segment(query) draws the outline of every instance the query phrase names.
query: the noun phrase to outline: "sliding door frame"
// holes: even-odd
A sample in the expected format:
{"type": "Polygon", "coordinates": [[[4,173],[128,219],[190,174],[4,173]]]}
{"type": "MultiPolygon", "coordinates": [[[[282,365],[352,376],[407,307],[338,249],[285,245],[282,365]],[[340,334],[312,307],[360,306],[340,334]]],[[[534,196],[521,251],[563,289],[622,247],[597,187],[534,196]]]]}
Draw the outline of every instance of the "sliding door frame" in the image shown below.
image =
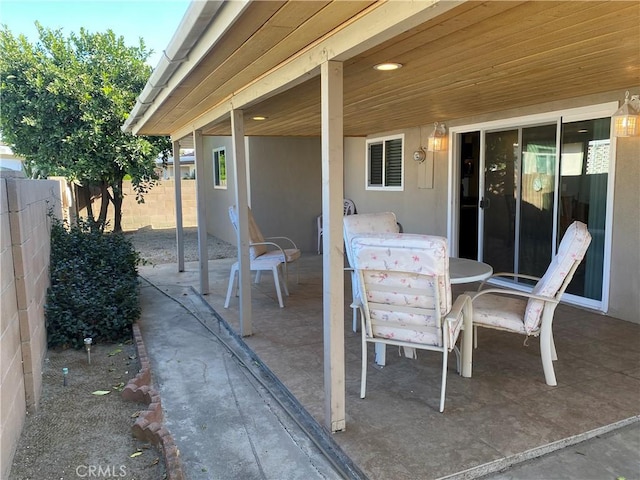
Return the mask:
{"type": "MultiPolygon", "coordinates": [[[[459,161],[461,150],[460,139],[462,133],[480,132],[480,164],[484,166],[485,132],[505,129],[526,127],[543,123],[556,123],[558,132],[557,143],[559,147],[561,141],[560,134],[563,123],[609,117],[619,108],[617,101],[588,106],[547,112],[449,127],[448,176],[448,195],[447,236],[449,240],[449,250],[452,256],[458,256],[460,197],[460,181],[461,175],[459,161]]],[[[609,170],[607,180],[607,202],[606,209],[602,297],[600,301],[566,293],[563,297],[564,302],[605,312],[608,311],[609,301],[611,250],[613,219],[616,149],[612,127],[610,133],[610,147],[609,170]]],[[[531,289],[524,286],[509,284],[513,288],[519,288],[526,291],[531,289]]],[[[478,236],[482,238],[481,222],[479,221],[478,236]]],[[[554,218],[554,232],[556,232],[557,218],[554,218]]],[[[557,191],[559,178],[557,174],[555,179],[557,191]]],[[[556,216],[558,206],[554,205],[554,216],[556,216]]],[[[552,247],[555,254],[556,245],[552,247]]],[[[479,243],[479,249],[483,244],[479,243]]]]}

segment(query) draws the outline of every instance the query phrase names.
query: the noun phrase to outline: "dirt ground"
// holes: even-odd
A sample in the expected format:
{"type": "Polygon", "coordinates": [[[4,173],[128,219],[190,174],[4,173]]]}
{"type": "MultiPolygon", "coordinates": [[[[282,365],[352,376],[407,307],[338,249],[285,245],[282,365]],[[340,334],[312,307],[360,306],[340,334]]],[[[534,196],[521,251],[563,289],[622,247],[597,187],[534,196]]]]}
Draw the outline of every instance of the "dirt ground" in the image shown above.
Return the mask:
{"type": "MultiPolygon", "coordinates": [[[[92,345],[90,364],[86,350],[49,350],[43,368],[42,395],[37,413],[28,414],[16,451],[8,480],[54,480],[86,478],[120,478],[124,480],[160,480],[166,477],[164,462],[159,451],[149,444],[136,440],[130,433],[137,414],[146,405],[125,401],[119,391],[140,371],[135,349],[131,343],[122,344],[92,345]],[[66,386],[62,368],[68,368],[66,386]],[[93,394],[98,391],[110,392],[102,395],[93,394]]],[[[144,260],[153,264],[176,263],[175,230],[156,230],[145,228],[126,234],[144,260]]],[[[236,248],[209,235],[208,242],[209,259],[226,258],[236,255],[236,248]]],[[[197,261],[197,229],[188,227],[185,231],[185,261],[197,261]]]]}
{"type": "Polygon", "coordinates": [[[44,366],[42,395],[37,412],[28,416],[17,449],[9,478],[13,480],[47,480],[91,478],[91,472],[103,472],[102,477],[144,480],[158,480],[164,478],[164,465],[160,453],[154,447],[133,438],[130,431],[137,414],[145,405],[126,401],[121,398],[120,392],[130,378],[134,377],[140,369],[133,344],[91,346],[91,364],[85,350],[49,350],[44,366]],[[69,369],[65,386],[63,367],[69,369]],[[101,395],[93,393],[99,391],[108,393],[101,395]]]}
{"type": "MultiPolygon", "coordinates": [[[[154,264],[177,263],[176,248],[176,238],[175,229],[163,229],[155,230],[148,227],[144,227],[134,232],[126,232],[126,236],[130,239],[135,248],[141,255],[144,260],[154,264]]],[[[208,235],[208,260],[234,257],[238,254],[234,246],[213,236],[208,235]]],[[[184,238],[184,253],[186,262],[198,261],[198,240],[196,227],[183,228],[184,238]]]]}

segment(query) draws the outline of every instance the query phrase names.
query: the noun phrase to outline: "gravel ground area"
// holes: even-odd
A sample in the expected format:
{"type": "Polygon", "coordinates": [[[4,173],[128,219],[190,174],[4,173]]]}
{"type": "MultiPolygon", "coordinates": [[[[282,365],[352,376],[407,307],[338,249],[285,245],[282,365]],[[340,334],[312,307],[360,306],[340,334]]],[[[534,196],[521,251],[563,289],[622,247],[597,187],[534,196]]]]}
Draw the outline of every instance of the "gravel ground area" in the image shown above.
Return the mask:
{"type": "MultiPolygon", "coordinates": [[[[120,478],[128,480],[160,480],[167,477],[162,457],[156,448],[133,438],[131,428],[140,410],[144,409],[146,405],[125,401],[119,392],[140,370],[133,344],[92,345],[91,364],[85,350],[49,350],[43,370],[42,396],[37,412],[27,416],[22,434],[18,444],[8,480],[54,480],[88,478],[120,478]],[[64,385],[63,367],[68,369],[67,381],[64,385]],[[97,391],[110,392],[102,395],[93,394],[97,391]]],[[[152,264],[177,263],[175,229],[154,230],[148,227],[125,233],[142,258],[152,264]]],[[[210,235],[208,241],[209,260],[236,256],[235,247],[210,235]]],[[[197,228],[185,228],[185,261],[197,261],[197,228]]]]}
{"type": "MultiPolygon", "coordinates": [[[[177,263],[176,250],[176,236],[175,229],[153,229],[145,227],[134,231],[125,233],[145,261],[155,264],[177,263]]],[[[236,247],[209,234],[208,239],[208,260],[236,257],[237,253],[236,247]]],[[[186,262],[198,261],[198,240],[196,227],[183,228],[184,236],[184,253],[186,262]]]]}

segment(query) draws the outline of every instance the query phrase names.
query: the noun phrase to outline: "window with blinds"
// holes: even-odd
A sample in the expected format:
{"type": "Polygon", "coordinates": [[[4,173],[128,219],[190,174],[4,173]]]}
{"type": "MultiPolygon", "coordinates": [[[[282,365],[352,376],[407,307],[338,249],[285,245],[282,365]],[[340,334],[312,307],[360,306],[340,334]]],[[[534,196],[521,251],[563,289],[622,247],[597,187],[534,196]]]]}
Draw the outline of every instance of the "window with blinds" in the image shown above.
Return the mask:
{"type": "Polygon", "coordinates": [[[367,181],[366,188],[369,190],[403,190],[403,151],[404,135],[399,135],[367,140],[367,172],[366,177],[367,181]]]}

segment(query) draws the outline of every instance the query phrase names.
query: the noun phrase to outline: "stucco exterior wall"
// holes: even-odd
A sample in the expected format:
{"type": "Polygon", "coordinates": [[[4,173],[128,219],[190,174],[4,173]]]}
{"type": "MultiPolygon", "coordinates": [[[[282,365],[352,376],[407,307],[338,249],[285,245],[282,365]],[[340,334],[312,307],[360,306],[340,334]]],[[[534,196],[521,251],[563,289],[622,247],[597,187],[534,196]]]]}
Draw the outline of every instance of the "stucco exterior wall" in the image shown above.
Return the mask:
{"type": "Polygon", "coordinates": [[[611,264],[609,315],[636,323],[640,323],[640,182],[640,137],[633,138],[618,138],[616,148],[616,167],[611,264]]]}
{"type": "Polygon", "coordinates": [[[26,412],[36,410],[40,398],[42,367],[47,348],[44,309],[49,279],[50,239],[50,211],[59,217],[61,213],[61,183],[51,180],[30,180],[13,176],[3,176],[0,180],[0,266],[1,270],[0,289],[1,300],[0,315],[0,393],[1,397],[0,418],[0,474],[4,479],[9,469],[23,425],[26,412]]]}
{"type": "MultiPolygon", "coordinates": [[[[235,168],[231,137],[204,137],[203,141],[204,173],[206,177],[207,194],[206,209],[206,213],[208,233],[235,245],[236,241],[235,233],[229,219],[228,210],[229,206],[235,204],[235,168]],[[213,188],[213,160],[212,149],[225,147],[226,151],[227,173],[227,189],[213,188]]],[[[245,141],[245,145],[249,142],[245,141]]]]}
{"type": "MultiPolygon", "coordinates": [[[[254,217],[265,236],[289,236],[303,252],[312,252],[316,250],[316,218],[321,212],[321,147],[319,138],[249,137],[246,142],[247,154],[250,163],[249,184],[250,203],[254,217]]],[[[229,206],[235,204],[235,169],[230,137],[207,137],[204,141],[204,172],[207,178],[207,212],[208,232],[230,243],[236,244],[235,232],[229,222],[228,211],[229,206]],[[228,170],[228,189],[213,189],[212,148],[226,147],[228,170]]]]}
{"type": "Polygon", "coordinates": [[[352,199],[356,205],[358,213],[367,213],[385,211],[393,211],[405,232],[446,236],[447,232],[447,181],[448,169],[446,152],[428,153],[425,162],[418,163],[413,160],[413,152],[426,144],[427,138],[433,127],[420,127],[398,132],[382,132],[369,138],[404,133],[404,191],[379,191],[366,189],[366,138],[345,138],[345,196],[352,199]]]}

